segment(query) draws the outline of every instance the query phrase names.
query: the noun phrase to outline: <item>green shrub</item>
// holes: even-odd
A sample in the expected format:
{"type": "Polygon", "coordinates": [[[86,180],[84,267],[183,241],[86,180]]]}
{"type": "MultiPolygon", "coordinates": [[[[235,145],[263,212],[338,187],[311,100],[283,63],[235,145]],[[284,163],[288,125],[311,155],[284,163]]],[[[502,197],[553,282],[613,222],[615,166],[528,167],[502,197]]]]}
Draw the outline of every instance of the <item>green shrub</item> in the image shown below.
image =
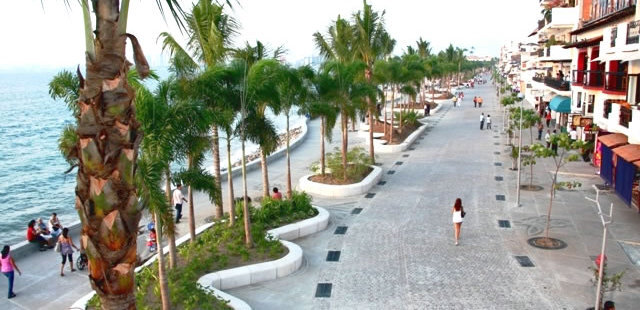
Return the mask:
{"type": "Polygon", "coordinates": [[[411,127],[415,128],[420,126],[418,113],[412,110],[408,111],[395,112],[394,117],[396,120],[400,120],[400,115],[402,115],[402,126],[405,127],[411,127]]]}
{"type": "MultiPolygon", "coordinates": [[[[362,147],[356,147],[347,152],[347,180],[357,181],[361,180],[370,170],[369,166],[373,164],[369,155],[362,147]]],[[[342,164],[342,154],[339,148],[336,147],[332,153],[326,154],[326,166],[334,178],[342,179],[344,171],[342,164]]],[[[315,174],[320,172],[319,162],[315,162],[311,165],[311,169],[315,174]]]]}

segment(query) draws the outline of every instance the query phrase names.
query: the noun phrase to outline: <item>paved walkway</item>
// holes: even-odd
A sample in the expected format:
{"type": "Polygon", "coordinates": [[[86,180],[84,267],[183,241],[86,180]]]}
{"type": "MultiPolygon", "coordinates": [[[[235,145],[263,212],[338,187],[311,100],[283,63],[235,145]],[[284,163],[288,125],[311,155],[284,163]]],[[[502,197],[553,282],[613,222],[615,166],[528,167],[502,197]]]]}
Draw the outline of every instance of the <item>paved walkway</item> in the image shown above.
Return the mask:
{"type": "MultiPolygon", "coordinates": [[[[258,309],[463,309],[584,309],[592,303],[595,289],[590,283],[590,257],[598,254],[601,238],[601,227],[593,206],[584,200],[583,195],[593,195],[590,185],[603,183],[587,163],[573,163],[568,166],[563,177],[578,177],[584,186],[578,190],[558,192],[554,203],[552,235],[570,244],[566,249],[555,251],[538,250],[526,245],[529,236],[539,235],[544,224],[540,217],[547,213],[549,161],[541,161],[535,168],[534,183],[546,187],[542,192],[522,192],[522,207],[515,207],[515,173],[507,169],[510,165],[504,137],[497,132],[502,123],[500,111],[495,103],[495,89],[485,85],[465,92],[465,101],[460,109],[446,105],[429,120],[432,128],[408,150],[400,154],[378,155],[378,162],[382,163],[385,184],[373,188],[374,197],[369,199],[359,196],[340,199],[314,199],[314,203],[331,211],[330,225],[326,231],[295,241],[304,248],[305,261],[301,270],[286,278],[228,291],[258,309]],[[461,245],[454,246],[451,219],[451,206],[456,196],[461,198],[468,214],[462,228],[461,245]],[[478,130],[479,112],[492,115],[494,131],[478,130]],[[332,283],[331,298],[314,298],[317,283],[332,283]],[[514,255],[528,255],[535,265],[532,269],[517,265],[514,255]],[[325,262],[328,250],[342,251],[339,262],[325,262]],[[474,110],[471,99],[475,94],[485,98],[485,107],[474,110]],[[497,219],[511,220],[512,229],[498,228],[497,219]],[[348,226],[346,235],[334,235],[335,226],[348,226]],[[350,214],[353,208],[363,208],[359,215],[350,214]],[[506,201],[496,201],[496,195],[505,195],[506,201]],[[495,176],[502,176],[504,181],[496,181],[495,176]]],[[[91,290],[84,272],[67,273],[63,279],[59,277],[59,255],[50,251],[17,261],[26,274],[15,279],[17,298],[0,301],[0,309],[63,309],[91,290]]],[[[640,302],[640,273],[622,248],[630,245],[619,241],[640,241],[640,215],[624,206],[614,194],[601,195],[603,206],[613,200],[616,208],[607,251],[612,270],[626,270],[624,291],[606,297],[616,301],[619,309],[631,309],[640,302]]],[[[292,152],[293,183],[309,172],[310,163],[319,158],[319,121],[310,121],[308,138],[292,152]]],[[[269,165],[271,185],[285,189],[285,159],[280,159],[269,165]]],[[[200,223],[213,214],[213,208],[204,195],[196,195],[196,222],[200,223]]],[[[248,173],[249,196],[261,196],[260,169],[248,173]]],[[[349,146],[364,145],[364,140],[351,133],[349,146]]],[[[235,193],[241,193],[241,179],[234,178],[235,193]]],[[[180,234],[189,233],[186,220],[179,225],[180,234]]],[[[0,281],[0,291],[6,291],[6,281],[0,281]]],[[[333,145],[340,143],[337,127],[333,145]]]]}
{"type": "MultiPolygon", "coordinates": [[[[315,203],[332,211],[330,225],[326,231],[295,241],[304,248],[305,264],[296,274],[274,281],[231,290],[231,294],[243,299],[256,309],[584,309],[592,304],[595,289],[590,282],[590,256],[598,255],[601,238],[601,227],[594,209],[582,196],[594,194],[589,185],[601,182],[587,163],[571,163],[564,172],[577,173],[584,186],[579,190],[558,192],[554,207],[551,235],[569,243],[567,249],[552,251],[531,248],[525,241],[532,236],[540,235],[548,199],[548,192],[522,192],[522,207],[515,207],[515,173],[507,169],[510,165],[505,146],[506,140],[498,131],[502,123],[500,111],[496,104],[494,88],[484,85],[465,92],[468,99],[480,94],[485,100],[485,107],[478,109],[467,99],[459,109],[448,106],[434,117],[434,127],[409,150],[401,154],[380,156],[379,161],[383,163],[385,184],[374,187],[370,192],[376,194],[373,198],[353,197],[336,200],[314,199],[315,203]],[[463,225],[461,244],[454,246],[451,218],[451,206],[457,196],[461,198],[468,214],[463,225]],[[478,120],[480,112],[492,115],[494,131],[480,131],[478,120]],[[315,298],[317,283],[332,283],[331,297],[315,298]],[[535,267],[529,268],[521,267],[515,259],[516,255],[530,257],[535,267]],[[329,250],[342,252],[338,262],[325,262],[329,250]],[[499,228],[497,220],[511,220],[512,228],[499,228]],[[346,235],[333,234],[336,226],[348,226],[346,235]],[[350,212],[355,208],[362,208],[362,213],[354,215],[350,212]],[[505,195],[506,201],[497,201],[496,195],[505,195]],[[495,176],[502,176],[504,181],[496,181],[495,176]]],[[[617,220],[611,229],[607,252],[612,270],[626,270],[624,292],[609,293],[605,298],[616,300],[619,309],[632,309],[640,303],[639,271],[622,249],[619,240],[640,241],[640,215],[622,205],[615,195],[601,195],[601,203],[615,202],[617,220]]],[[[549,181],[545,172],[550,170],[550,161],[542,160],[535,168],[535,183],[548,188],[549,181]]]]}

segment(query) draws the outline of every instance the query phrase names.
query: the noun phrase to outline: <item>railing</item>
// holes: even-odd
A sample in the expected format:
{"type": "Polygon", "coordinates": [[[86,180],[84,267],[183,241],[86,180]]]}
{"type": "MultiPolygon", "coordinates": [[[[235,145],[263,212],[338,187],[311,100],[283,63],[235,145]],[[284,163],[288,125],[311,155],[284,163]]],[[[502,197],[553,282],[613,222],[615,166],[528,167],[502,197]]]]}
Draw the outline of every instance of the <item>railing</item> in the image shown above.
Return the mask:
{"type": "Polygon", "coordinates": [[[592,22],[601,19],[617,12],[628,8],[636,5],[637,0],[592,0],[591,19],[586,22],[592,22]]]}
{"type": "Polygon", "coordinates": [[[584,85],[590,87],[601,87],[605,84],[603,83],[604,77],[604,72],[600,71],[590,70],[585,70],[585,81],[584,85]]]}
{"type": "Polygon", "coordinates": [[[544,83],[544,78],[539,76],[534,76],[532,79],[537,82],[542,83],[544,83]]]}
{"type": "Polygon", "coordinates": [[[627,26],[627,31],[626,44],[632,44],[639,43],[640,33],[639,34],[640,24],[640,20],[636,20],[636,21],[629,22],[627,26]]]}
{"type": "Polygon", "coordinates": [[[621,105],[620,107],[619,122],[620,125],[627,128],[629,127],[629,124],[632,120],[632,114],[631,109],[621,105]]]}
{"type": "Polygon", "coordinates": [[[546,57],[550,57],[551,52],[551,48],[549,47],[545,49],[545,55],[546,57]]]}
{"type": "Polygon", "coordinates": [[[572,73],[572,82],[577,85],[583,85],[583,84],[586,79],[584,70],[573,70],[572,73]]]}
{"type": "Polygon", "coordinates": [[[570,83],[564,80],[562,80],[550,77],[545,77],[544,80],[545,85],[561,91],[569,91],[570,89],[570,83]]]}
{"type": "Polygon", "coordinates": [[[624,72],[605,72],[605,90],[621,92],[626,92],[627,88],[628,75],[624,72]]]}
{"type": "Polygon", "coordinates": [[[611,28],[611,38],[610,47],[615,47],[616,42],[615,42],[617,38],[617,33],[618,29],[617,26],[613,26],[615,27],[611,28]]]}

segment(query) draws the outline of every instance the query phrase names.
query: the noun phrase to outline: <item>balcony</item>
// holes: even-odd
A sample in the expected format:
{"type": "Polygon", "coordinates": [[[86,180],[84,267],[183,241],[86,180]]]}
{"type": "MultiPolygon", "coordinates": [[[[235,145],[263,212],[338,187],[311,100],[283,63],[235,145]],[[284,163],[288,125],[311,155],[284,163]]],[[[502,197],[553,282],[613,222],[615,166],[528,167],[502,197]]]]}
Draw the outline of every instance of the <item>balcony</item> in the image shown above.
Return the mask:
{"type": "Polygon", "coordinates": [[[602,71],[590,70],[585,70],[584,73],[585,77],[585,81],[584,86],[590,87],[594,87],[598,88],[603,86],[605,84],[603,83],[604,77],[604,72],[602,71]]]}
{"type": "Polygon", "coordinates": [[[559,7],[551,8],[551,17],[541,29],[540,31],[544,33],[545,30],[552,29],[564,29],[571,28],[577,23],[578,19],[578,8],[574,7],[566,8],[559,7]]]}
{"type": "Polygon", "coordinates": [[[628,79],[628,75],[624,72],[605,72],[605,90],[609,91],[618,92],[626,92],[627,88],[628,79]]]}
{"type": "Polygon", "coordinates": [[[532,80],[540,83],[544,83],[544,77],[539,75],[537,75],[532,77],[532,80]]]}
{"type": "Polygon", "coordinates": [[[640,20],[636,20],[628,23],[627,28],[626,44],[635,44],[639,43],[639,38],[640,20]]]}
{"type": "Polygon", "coordinates": [[[560,91],[570,91],[570,83],[567,81],[554,78],[550,77],[545,77],[544,79],[544,83],[545,85],[560,91]]]}
{"type": "Polygon", "coordinates": [[[586,79],[585,74],[585,70],[573,70],[572,73],[572,83],[575,85],[583,85],[586,79]]]}
{"type": "Polygon", "coordinates": [[[539,61],[570,61],[572,57],[571,56],[571,49],[564,49],[562,45],[553,45],[544,49],[544,56],[540,57],[539,61]]]}
{"type": "Polygon", "coordinates": [[[636,5],[637,0],[599,0],[592,2],[591,13],[591,18],[585,22],[585,26],[589,23],[595,22],[599,20],[610,16],[621,11],[628,9],[636,5]]]}

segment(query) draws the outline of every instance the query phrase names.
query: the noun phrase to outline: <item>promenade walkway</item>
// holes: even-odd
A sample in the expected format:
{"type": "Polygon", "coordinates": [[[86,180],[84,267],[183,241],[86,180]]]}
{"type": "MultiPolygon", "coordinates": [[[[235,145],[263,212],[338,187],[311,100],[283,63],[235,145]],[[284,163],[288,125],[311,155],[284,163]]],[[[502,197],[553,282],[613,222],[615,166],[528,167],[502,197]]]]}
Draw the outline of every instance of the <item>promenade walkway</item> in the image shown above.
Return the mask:
{"type": "MultiPolygon", "coordinates": [[[[540,235],[548,200],[550,161],[540,160],[534,171],[534,184],[543,186],[545,190],[537,192],[522,191],[522,207],[515,207],[515,172],[511,171],[505,137],[499,133],[502,114],[496,103],[495,89],[488,85],[479,85],[474,89],[466,89],[462,108],[454,108],[447,104],[428,120],[431,127],[409,150],[398,154],[377,155],[384,171],[384,183],[371,189],[372,199],[359,196],[339,199],[315,198],[313,203],[329,210],[331,214],[330,225],[325,231],[296,241],[304,249],[304,263],[299,271],[286,278],[227,291],[247,302],[256,309],[584,309],[593,303],[595,289],[590,282],[591,256],[598,255],[602,230],[594,206],[582,197],[595,195],[590,184],[602,184],[593,167],[581,162],[569,164],[563,171],[562,178],[576,178],[584,184],[579,190],[558,192],[554,204],[551,235],[568,243],[568,248],[552,251],[535,249],[526,244],[527,238],[540,235]],[[454,246],[451,207],[456,197],[461,198],[467,212],[459,246],[454,246]],[[478,118],[481,112],[492,115],[494,130],[479,130],[478,118]],[[318,283],[331,283],[331,297],[315,298],[318,283]],[[520,266],[515,259],[516,255],[529,257],[535,266],[528,268],[520,266]],[[475,94],[485,98],[483,108],[473,108],[471,100],[475,94]],[[326,262],[327,253],[331,251],[342,251],[338,262],[326,262]],[[497,220],[510,220],[511,228],[499,228],[497,220]],[[337,226],[348,227],[345,235],[333,234],[337,226]],[[363,209],[359,214],[351,214],[354,207],[363,209]],[[504,195],[505,201],[497,200],[497,195],[504,195]]],[[[29,256],[17,262],[25,274],[16,278],[16,299],[0,299],[0,309],[63,309],[91,290],[85,272],[66,273],[64,279],[59,276],[59,254],[50,251],[29,256]]],[[[632,244],[623,241],[640,242],[640,214],[624,206],[614,194],[605,194],[601,196],[602,206],[614,202],[614,223],[611,227],[607,252],[611,271],[626,270],[624,291],[606,295],[606,299],[615,299],[619,309],[631,309],[640,303],[640,273],[633,263],[632,244]]],[[[295,185],[300,177],[309,173],[309,165],[319,157],[319,121],[311,121],[307,138],[292,153],[292,180],[295,185]]],[[[286,162],[283,157],[269,165],[270,184],[285,190],[286,162]]],[[[202,223],[215,211],[204,195],[196,195],[196,223],[202,223]]],[[[259,169],[248,174],[249,196],[261,196],[261,174],[259,169]]],[[[364,145],[364,139],[350,133],[350,146],[364,145]]],[[[188,233],[187,220],[179,224],[180,235],[188,233]]],[[[242,186],[239,178],[234,178],[235,193],[239,195],[242,186]]],[[[6,291],[6,281],[0,281],[0,291],[6,291]]],[[[333,146],[340,144],[337,128],[333,146]]],[[[528,176],[523,172],[524,184],[528,176]]]]}

